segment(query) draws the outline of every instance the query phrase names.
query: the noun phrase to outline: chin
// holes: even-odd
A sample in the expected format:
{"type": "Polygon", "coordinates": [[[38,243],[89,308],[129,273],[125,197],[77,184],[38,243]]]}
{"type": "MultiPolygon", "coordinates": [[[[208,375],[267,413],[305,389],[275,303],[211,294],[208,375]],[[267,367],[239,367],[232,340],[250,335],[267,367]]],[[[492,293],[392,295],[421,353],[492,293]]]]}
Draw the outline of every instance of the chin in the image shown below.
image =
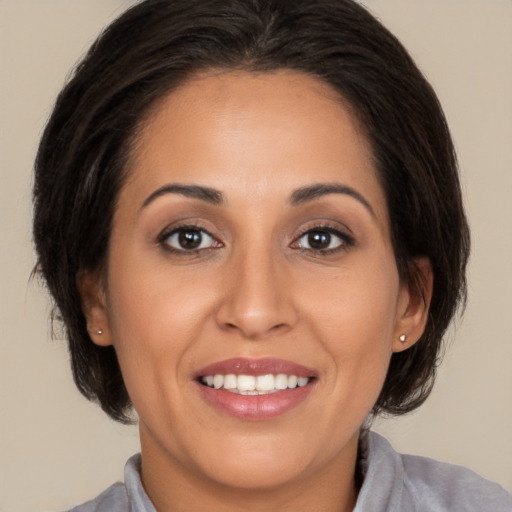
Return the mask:
{"type": "Polygon", "coordinates": [[[268,443],[262,450],[262,447],[247,446],[244,450],[234,450],[220,460],[218,452],[213,454],[210,460],[205,461],[206,472],[213,481],[223,486],[247,490],[261,490],[281,487],[305,477],[305,473],[309,473],[306,460],[303,453],[295,447],[285,448],[282,443],[268,443]]]}

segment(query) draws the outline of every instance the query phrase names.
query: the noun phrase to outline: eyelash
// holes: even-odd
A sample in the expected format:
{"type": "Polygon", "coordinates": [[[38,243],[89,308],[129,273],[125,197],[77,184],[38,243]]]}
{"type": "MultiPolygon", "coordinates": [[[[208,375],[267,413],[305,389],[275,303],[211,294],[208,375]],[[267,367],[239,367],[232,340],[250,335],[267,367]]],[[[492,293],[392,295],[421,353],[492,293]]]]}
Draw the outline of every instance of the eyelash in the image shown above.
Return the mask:
{"type": "Polygon", "coordinates": [[[292,247],[295,246],[299,250],[321,256],[327,256],[348,250],[355,245],[355,241],[353,237],[349,235],[345,232],[339,229],[339,227],[335,227],[328,223],[320,223],[308,227],[304,229],[297,235],[292,243],[292,247]],[[338,247],[330,249],[324,249],[302,248],[298,246],[299,241],[305,236],[314,232],[327,233],[327,234],[336,236],[341,241],[338,247]]]}
{"type": "MultiPolygon", "coordinates": [[[[158,236],[157,243],[167,252],[181,256],[192,256],[200,254],[202,252],[224,247],[224,245],[207,230],[196,224],[179,225],[171,229],[165,230],[158,236]],[[211,238],[213,242],[212,246],[194,249],[179,249],[171,246],[168,242],[169,238],[180,233],[198,232],[211,238]]],[[[294,239],[290,246],[294,249],[322,256],[327,256],[350,249],[355,243],[354,238],[338,228],[326,223],[320,223],[308,227],[300,232],[294,239]],[[336,236],[341,241],[338,247],[330,249],[324,249],[304,248],[299,246],[299,241],[305,236],[314,232],[325,233],[336,236]]]]}
{"type": "Polygon", "coordinates": [[[192,256],[200,254],[202,252],[223,247],[223,244],[210,233],[210,232],[199,225],[191,224],[177,226],[171,229],[165,230],[158,236],[157,243],[167,252],[181,256],[192,256]],[[213,246],[203,248],[191,249],[186,249],[184,248],[180,249],[173,247],[167,242],[169,238],[180,233],[185,233],[188,232],[192,232],[201,233],[202,236],[206,235],[213,240],[213,246]]]}

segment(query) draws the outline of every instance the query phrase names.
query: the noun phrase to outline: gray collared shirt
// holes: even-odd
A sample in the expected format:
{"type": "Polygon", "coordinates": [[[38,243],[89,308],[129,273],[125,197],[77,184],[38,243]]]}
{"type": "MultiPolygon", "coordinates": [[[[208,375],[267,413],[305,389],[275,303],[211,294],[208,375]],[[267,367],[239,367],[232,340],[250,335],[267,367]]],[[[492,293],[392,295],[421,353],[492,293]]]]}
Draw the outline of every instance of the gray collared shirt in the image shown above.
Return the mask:
{"type": "MultiPolygon", "coordinates": [[[[468,469],[436,461],[428,458],[398,454],[384,438],[370,431],[362,439],[363,468],[364,480],[354,512],[512,512],[512,496],[497,484],[484,479],[468,469]]],[[[125,470],[125,483],[116,483],[91,501],[70,510],[73,512],[157,512],[143,489],[140,477],[140,455],[136,455],[128,460],[125,470]]]]}

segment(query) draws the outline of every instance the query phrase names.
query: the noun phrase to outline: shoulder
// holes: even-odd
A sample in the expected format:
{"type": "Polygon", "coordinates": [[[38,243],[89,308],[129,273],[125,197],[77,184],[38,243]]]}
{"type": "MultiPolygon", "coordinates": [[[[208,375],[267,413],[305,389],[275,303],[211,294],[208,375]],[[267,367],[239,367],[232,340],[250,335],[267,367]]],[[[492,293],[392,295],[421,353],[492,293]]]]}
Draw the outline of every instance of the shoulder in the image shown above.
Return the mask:
{"type": "Polygon", "coordinates": [[[145,492],[143,488],[140,476],[141,460],[140,454],[136,454],[127,461],[124,474],[124,483],[117,483],[111,486],[94,499],[71,509],[65,512],[156,512],[145,492]]]}
{"type": "Polygon", "coordinates": [[[370,432],[365,435],[363,448],[366,456],[366,474],[362,490],[366,495],[364,502],[372,503],[372,507],[361,508],[361,510],[397,511],[432,512],[512,512],[512,496],[499,485],[481,477],[469,469],[424,457],[399,454],[393,449],[388,441],[376,433],[370,432]],[[374,500],[381,504],[385,495],[387,505],[378,507],[374,500]]]}
{"type": "Polygon", "coordinates": [[[419,510],[434,510],[456,512],[482,512],[486,511],[501,512],[512,512],[512,496],[499,485],[481,477],[474,472],[466,468],[441,462],[424,457],[405,455],[401,455],[404,469],[404,490],[417,504],[419,510]]]}
{"type": "Polygon", "coordinates": [[[116,483],[107,489],[94,499],[71,509],[67,512],[130,512],[130,506],[127,492],[124,484],[120,483],[116,483]]]}

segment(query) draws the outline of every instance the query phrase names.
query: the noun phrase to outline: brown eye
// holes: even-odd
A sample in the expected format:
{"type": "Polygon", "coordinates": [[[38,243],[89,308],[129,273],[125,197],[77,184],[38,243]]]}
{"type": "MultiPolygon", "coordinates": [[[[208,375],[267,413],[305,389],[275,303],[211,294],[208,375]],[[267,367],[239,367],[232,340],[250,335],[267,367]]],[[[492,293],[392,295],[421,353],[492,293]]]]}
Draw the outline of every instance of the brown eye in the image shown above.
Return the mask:
{"type": "Polygon", "coordinates": [[[216,246],[216,242],[212,236],[202,229],[194,228],[180,228],[175,230],[163,239],[162,243],[177,251],[193,251],[210,248],[216,246]]]}
{"type": "Polygon", "coordinates": [[[310,248],[318,250],[325,249],[329,248],[331,241],[331,234],[327,232],[323,231],[312,231],[307,234],[307,241],[310,248]]]}
{"type": "Polygon", "coordinates": [[[202,235],[200,231],[182,231],[178,233],[178,241],[181,248],[186,249],[196,249],[201,246],[202,240],[202,235]]]}
{"type": "Polygon", "coordinates": [[[342,233],[334,232],[333,230],[316,228],[318,229],[312,229],[304,233],[297,241],[297,245],[300,249],[316,251],[330,251],[342,248],[343,246],[350,245],[350,242],[346,236],[342,233]]]}

